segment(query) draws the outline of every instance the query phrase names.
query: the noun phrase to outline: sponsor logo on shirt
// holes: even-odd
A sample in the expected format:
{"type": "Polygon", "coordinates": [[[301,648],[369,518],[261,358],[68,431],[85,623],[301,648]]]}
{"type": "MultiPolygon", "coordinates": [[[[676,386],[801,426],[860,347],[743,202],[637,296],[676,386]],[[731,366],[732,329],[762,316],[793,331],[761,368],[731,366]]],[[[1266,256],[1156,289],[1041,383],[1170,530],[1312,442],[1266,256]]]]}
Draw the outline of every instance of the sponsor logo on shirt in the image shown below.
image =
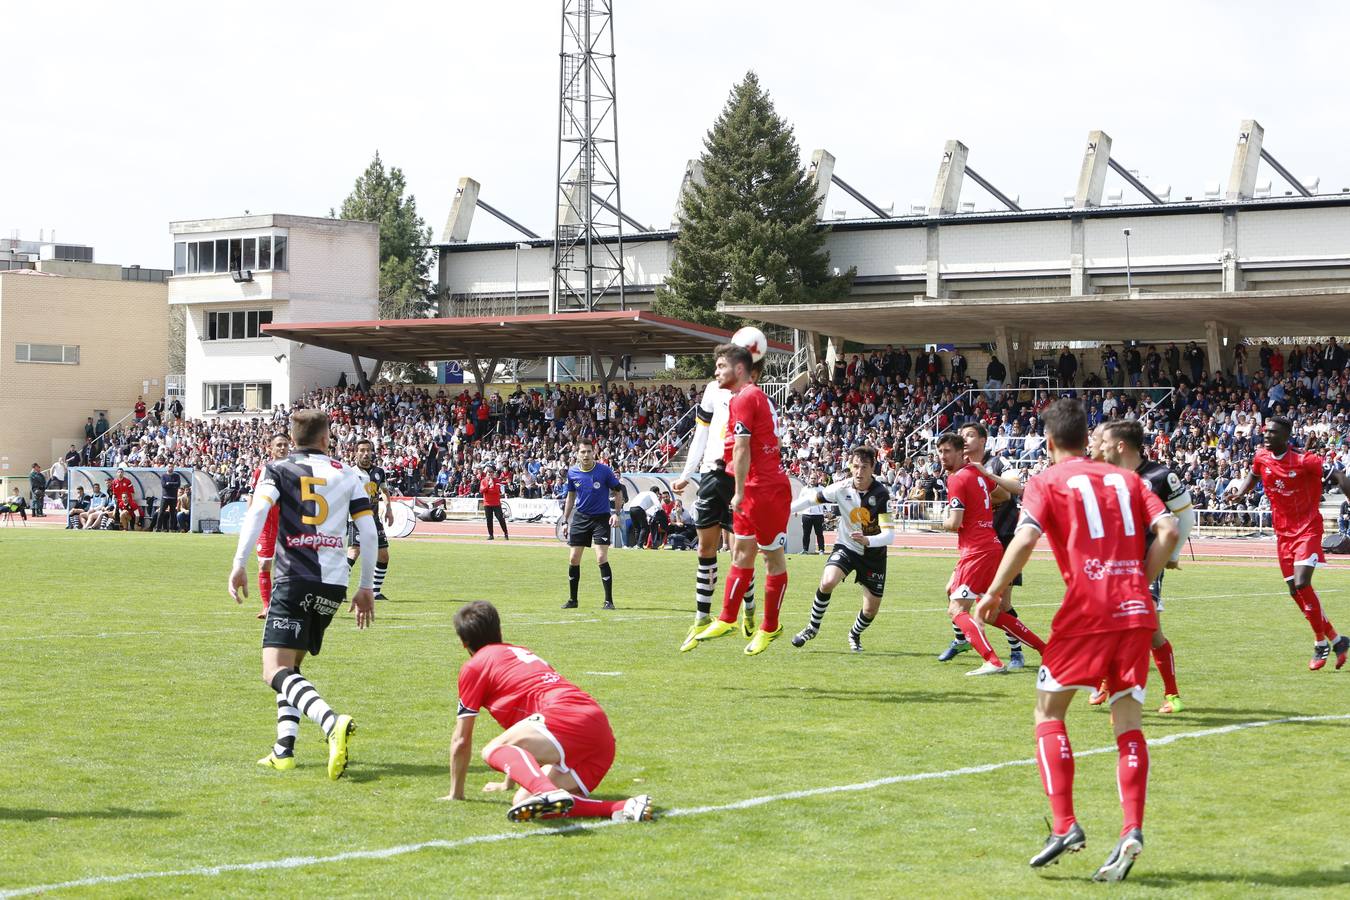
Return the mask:
{"type": "Polygon", "coordinates": [[[342,548],[345,544],[343,537],[338,535],[316,534],[302,534],[298,535],[287,535],[286,540],[286,546],[291,549],[342,548]]]}
{"type": "Polygon", "coordinates": [[[1115,577],[1144,574],[1139,560],[1110,560],[1104,561],[1094,558],[1084,561],[1084,572],[1090,580],[1099,581],[1108,576],[1115,577]]]}
{"type": "Polygon", "coordinates": [[[1132,616],[1147,615],[1151,608],[1150,604],[1138,599],[1121,601],[1118,610],[1113,617],[1127,617],[1132,616]]]}

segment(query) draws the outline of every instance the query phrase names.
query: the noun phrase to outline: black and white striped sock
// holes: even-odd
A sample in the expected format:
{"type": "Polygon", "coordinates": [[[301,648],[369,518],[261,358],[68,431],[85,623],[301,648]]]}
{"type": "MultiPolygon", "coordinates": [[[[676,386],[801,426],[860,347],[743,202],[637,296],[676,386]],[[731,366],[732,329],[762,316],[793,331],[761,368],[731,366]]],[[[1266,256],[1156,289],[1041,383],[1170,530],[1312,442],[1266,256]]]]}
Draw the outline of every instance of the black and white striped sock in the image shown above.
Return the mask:
{"type": "Polygon", "coordinates": [[[287,700],[290,705],[319,725],[327,735],[331,735],[338,716],[322,698],[312,684],[295,668],[287,668],[277,672],[272,681],[272,688],[287,700]]]}
{"type": "Polygon", "coordinates": [[[711,614],[712,598],[716,588],[718,573],[717,556],[706,558],[699,558],[696,577],[696,621],[708,618],[711,614]]]}
{"type": "Polygon", "coordinates": [[[860,610],[850,632],[854,638],[859,638],[863,632],[872,624],[874,617],[868,617],[864,612],[860,610]]]}
{"type": "Polygon", "coordinates": [[[381,593],[383,583],[388,571],[388,562],[383,563],[377,562],[374,574],[374,582],[373,589],[375,594],[381,593]]]}
{"type": "Polygon", "coordinates": [[[743,604],[746,615],[753,616],[756,607],[755,594],[755,583],[753,575],[752,575],[743,598],[743,604]]]}
{"type": "MultiPolygon", "coordinates": [[[[1005,632],[1009,647],[1010,652],[1022,652],[1022,642],[1016,636],[1009,632],[1005,632]]],[[[1015,609],[1011,608],[1006,612],[1014,618],[1019,618],[1015,609]]]]}
{"type": "Polygon", "coordinates": [[[810,627],[819,631],[824,616],[828,608],[831,598],[831,594],[818,589],[815,595],[810,614],[809,623],[810,627]]]}
{"type": "Polygon", "coordinates": [[[952,628],[954,635],[954,640],[960,643],[964,643],[968,640],[960,627],[953,623],[952,628]]]}
{"type": "Polygon", "coordinates": [[[293,756],[295,742],[298,735],[300,713],[282,694],[278,693],[277,698],[277,737],[273,750],[273,755],[279,758],[293,756]]]}

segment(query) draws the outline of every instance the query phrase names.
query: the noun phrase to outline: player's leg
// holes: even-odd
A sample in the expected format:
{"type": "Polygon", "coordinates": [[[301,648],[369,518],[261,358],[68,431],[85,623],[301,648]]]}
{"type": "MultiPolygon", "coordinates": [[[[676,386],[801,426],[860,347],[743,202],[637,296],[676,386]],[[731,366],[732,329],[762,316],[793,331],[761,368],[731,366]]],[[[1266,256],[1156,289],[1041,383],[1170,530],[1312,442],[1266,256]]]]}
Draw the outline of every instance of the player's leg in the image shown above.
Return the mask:
{"type": "Polygon", "coordinates": [[[607,530],[594,536],[594,547],[599,573],[604,595],[603,609],[614,609],[613,596],[613,578],[612,569],[608,560],[609,544],[609,534],[607,530]]]}
{"type": "Polygon", "coordinates": [[[569,563],[568,568],[569,600],[563,605],[564,609],[577,607],[580,576],[580,564],[584,548],[590,545],[590,538],[589,531],[583,534],[579,533],[579,527],[584,528],[589,526],[580,526],[574,521],[569,531],[569,563]]]}
{"type": "Polygon", "coordinates": [[[984,661],[984,665],[966,674],[994,674],[1007,671],[988,641],[979,625],[970,614],[970,609],[979,596],[968,590],[961,593],[953,593],[949,598],[948,611],[954,625],[960,628],[967,639],[984,661]]]}
{"type": "Polygon", "coordinates": [[[1161,615],[1163,611],[1162,590],[1163,572],[1151,584],[1151,593],[1159,619],[1159,626],[1151,636],[1151,653],[1164,685],[1164,701],[1158,711],[1164,714],[1180,712],[1183,708],[1177,683],[1175,661],[1173,649],[1161,626],[1161,615]]]}
{"type": "Polygon", "coordinates": [[[532,716],[507,729],[483,747],[481,755],[485,763],[519,785],[528,795],[523,799],[519,794],[508,816],[514,821],[522,821],[543,816],[558,816],[570,809],[574,802],[571,791],[556,783],[545,771],[546,767],[559,765],[562,761],[561,748],[540,724],[540,716],[532,716]]]}
{"type": "Polygon", "coordinates": [[[1011,605],[1009,598],[1005,595],[1001,598],[999,611],[986,621],[1003,630],[1008,637],[1010,648],[1019,655],[1022,642],[1032,646],[1038,653],[1044,650],[1045,642],[1022,622],[1019,618],[1009,612],[1011,605]]]}
{"type": "MultiPolygon", "coordinates": [[[[1010,658],[1008,664],[1009,668],[1015,670],[1024,668],[1025,664],[1022,649],[1022,641],[1012,632],[1004,629],[1009,648],[1010,658]]],[[[1005,591],[1001,600],[1000,611],[1015,619],[1019,617],[1012,603],[1012,596],[1013,588],[1011,584],[1005,591]]]]}
{"type": "Polygon", "coordinates": [[[875,592],[877,585],[864,583],[862,587],[863,600],[862,606],[848,635],[850,649],[854,652],[862,652],[861,637],[863,632],[871,625],[879,610],[881,602],[881,596],[875,592]]]}
{"type": "Polygon", "coordinates": [[[711,624],[712,597],[716,588],[718,573],[718,564],[717,553],[721,543],[721,525],[715,522],[709,526],[697,528],[698,542],[698,554],[695,587],[695,601],[696,609],[694,621],[681,643],[681,651],[686,652],[693,649],[697,646],[695,635],[711,624]]]}
{"type": "Polygon", "coordinates": [[[836,551],[826,563],[813,601],[807,625],[790,640],[794,647],[801,647],[817,635],[830,602],[832,593],[843,580],[851,569],[850,561],[842,551],[836,551]]]}
{"type": "Polygon", "coordinates": [[[1116,647],[1111,657],[1107,673],[1107,688],[1111,698],[1112,722],[1118,749],[1117,783],[1122,812],[1122,825],[1119,842],[1094,876],[1095,881],[1123,881],[1143,847],[1142,827],[1147,790],[1149,759],[1147,745],[1142,729],[1142,710],[1149,665],[1149,646],[1153,635],[1141,629],[1132,629],[1116,634],[1116,647]]]}
{"type": "MultiPolygon", "coordinates": [[[[258,761],[258,765],[282,771],[292,770],[295,766],[294,749],[299,730],[300,712],[290,701],[284,693],[273,688],[276,694],[276,738],[269,754],[258,761]]],[[[269,674],[283,668],[291,668],[298,672],[305,655],[305,651],[296,649],[263,647],[263,679],[271,688],[272,684],[269,674]],[[268,657],[268,651],[274,651],[271,668],[268,657]]]]}
{"type": "Polygon", "coordinates": [[[260,551],[258,558],[258,574],[257,578],[262,607],[257,615],[258,619],[265,619],[270,604],[273,585],[272,577],[273,571],[273,558],[269,555],[264,557],[260,551]]]}
{"type": "Polygon", "coordinates": [[[722,610],[712,622],[694,637],[700,641],[724,636],[737,630],[736,623],[746,591],[753,581],[755,560],[758,552],[758,546],[753,536],[747,537],[738,535],[733,539],[732,564],[724,583],[724,593],[722,610]]]}
{"type": "Polygon", "coordinates": [[[765,558],[766,577],[765,582],[765,598],[762,621],[745,650],[746,655],[756,655],[763,652],[782,632],[779,616],[788,581],[786,553],[784,546],[786,534],[786,521],[783,522],[783,531],[779,531],[771,547],[760,542],[759,547],[765,558]]]}
{"type": "Polygon", "coordinates": [[[1073,753],[1066,727],[1065,720],[1073,695],[1073,689],[1061,686],[1050,677],[1050,688],[1038,690],[1034,719],[1035,723],[1037,768],[1052,811],[1053,820],[1050,834],[1043,849],[1029,861],[1032,867],[1040,867],[1056,862],[1063,853],[1080,851],[1086,843],[1086,837],[1074,814],[1073,787],[1075,768],[1073,753]]]}
{"type": "Polygon", "coordinates": [[[373,589],[376,599],[385,600],[389,599],[382,593],[382,587],[388,573],[389,561],[388,545],[378,548],[377,555],[377,563],[375,569],[373,589]]]}

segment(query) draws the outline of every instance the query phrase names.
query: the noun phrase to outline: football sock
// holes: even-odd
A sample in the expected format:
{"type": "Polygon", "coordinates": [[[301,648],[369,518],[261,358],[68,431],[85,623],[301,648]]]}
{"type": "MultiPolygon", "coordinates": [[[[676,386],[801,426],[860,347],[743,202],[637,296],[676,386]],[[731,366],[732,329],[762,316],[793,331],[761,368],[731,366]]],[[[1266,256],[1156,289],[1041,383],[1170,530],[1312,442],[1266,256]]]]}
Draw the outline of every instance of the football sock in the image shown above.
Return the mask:
{"type": "Polygon", "coordinates": [[[603,562],[598,566],[604,592],[604,598],[606,603],[612,603],[612,593],[613,581],[611,565],[607,562],[603,562]]]}
{"type": "Polygon", "coordinates": [[[357,561],[357,557],[347,556],[347,563],[350,569],[354,567],[357,561]]]}
{"type": "Polygon", "coordinates": [[[1167,696],[1180,694],[1177,684],[1173,649],[1169,641],[1165,641],[1162,645],[1152,649],[1152,654],[1156,665],[1164,684],[1164,692],[1167,696]]]}
{"type": "MultiPolygon", "coordinates": [[[[1018,652],[1022,651],[1021,640],[1012,632],[1004,628],[1006,635],[1010,652],[1018,652]]],[[[1019,617],[1015,609],[1011,607],[1004,613],[1014,619],[1018,619],[1019,617]]]]}
{"type": "Polygon", "coordinates": [[[755,612],[756,604],[755,592],[756,588],[753,570],[751,570],[751,574],[749,580],[743,599],[743,605],[747,615],[753,616],[755,612]]]}
{"type": "Polygon", "coordinates": [[[1117,736],[1118,756],[1117,778],[1123,816],[1121,837],[1132,829],[1142,827],[1148,779],[1149,759],[1146,741],[1141,730],[1136,729],[1117,736]]]}
{"type": "Polygon", "coordinates": [[[1074,758],[1065,724],[1062,720],[1050,720],[1036,725],[1037,750],[1036,755],[1044,789],[1050,802],[1053,818],[1053,833],[1063,835],[1076,821],[1073,810],[1072,791],[1074,775],[1074,758]]]}
{"type": "Polygon", "coordinates": [[[388,571],[388,562],[382,563],[377,561],[375,569],[374,578],[373,590],[375,594],[381,593],[383,584],[388,571]]]}
{"type": "Polygon", "coordinates": [[[962,612],[953,617],[953,623],[961,629],[972,646],[986,662],[994,664],[1002,664],[985,637],[982,630],[966,612],[962,612]]]}
{"type": "Polygon", "coordinates": [[[627,801],[606,801],[582,797],[573,794],[573,805],[570,810],[563,814],[562,818],[610,818],[614,812],[621,811],[627,801]]]}
{"type": "Polygon", "coordinates": [[[258,579],[259,593],[264,610],[269,607],[272,590],[272,574],[270,569],[259,568],[258,579]]]}
{"type": "Polygon", "coordinates": [[[1336,630],[1325,614],[1325,609],[1320,602],[1320,599],[1311,585],[1303,589],[1318,609],[1321,621],[1322,634],[1323,638],[1329,641],[1333,641],[1338,638],[1338,634],[1336,630]]]}
{"type": "Polygon", "coordinates": [[[319,725],[330,736],[338,716],[321,697],[311,683],[296,668],[287,668],[278,671],[274,676],[271,683],[272,688],[286,699],[290,705],[319,725]]]}
{"type": "Polygon", "coordinates": [[[821,623],[829,605],[831,597],[830,593],[817,589],[810,613],[809,622],[810,627],[817,630],[821,627],[821,623]]]}
{"type": "Polygon", "coordinates": [[[746,591],[753,577],[753,569],[737,567],[733,563],[725,580],[723,606],[719,619],[727,623],[735,623],[746,591]]]}
{"type": "Polygon", "coordinates": [[[699,557],[696,578],[696,621],[711,615],[712,596],[716,586],[718,567],[717,556],[712,557],[699,557]]]}
{"type": "Polygon", "coordinates": [[[558,790],[557,786],[542,772],[542,768],[535,757],[529,751],[519,747],[503,745],[494,749],[486,758],[486,762],[494,769],[502,773],[533,794],[542,794],[558,790]]]}
{"type": "Polygon", "coordinates": [[[1309,586],[1295,590],[1293,597],[1294,601],[1300,608],[1315,634],[1316,639],[1320,641],[1325,639],[1325,626],[1330,624],[1325,622],[1325,620],[1317,594],[1309,586]]]}
{"type": "MultiPolygon", "coordinates": [[[[1029,645],[1038,652],[1043,652],[1046,643],[1017,618],[1005,612],[999,615],[994,624],[1009,635],[1010,648],[1015,640],[1029,645]]],[[[1020,649],[1020,645],[1015,649],[1020,649]]]]}
{"type": "Polygon", "coordinates": [[[967,642],[967,638],[961,628],[953,622],[952,627],[955,642],[967,642]]]}
{"type": "Polygon", "coordinates": [[[767,633],[773,633],[779,629],[779,613],[786,590],[788,581],[788,575],[786,571],[778,574],[766,574],[765,601],[760,629],[767,633]]]}
{"type": "Polygon", "coordinates": [[[850,631],[851,635],[856,638],[860,638],[863,632],[871,625],[875,617],[868,617],[861,609],[850,631]]]}
{"type": "Polygon", "coordinates": [[[578,597],[578,591],[580,576],[580,565],[569,565],[568,572],[570,597],[570,601],[576,604],[578,597]]]}
{"type": "Polygon", "coordinates": [[[292,756],[294,752],[294,747],[299,728],[299,710],[292,706],[282,694],[278,693],[276,702],[277,708],[277,738],[273,748],[273,754],[279,758],[292,756]]]}

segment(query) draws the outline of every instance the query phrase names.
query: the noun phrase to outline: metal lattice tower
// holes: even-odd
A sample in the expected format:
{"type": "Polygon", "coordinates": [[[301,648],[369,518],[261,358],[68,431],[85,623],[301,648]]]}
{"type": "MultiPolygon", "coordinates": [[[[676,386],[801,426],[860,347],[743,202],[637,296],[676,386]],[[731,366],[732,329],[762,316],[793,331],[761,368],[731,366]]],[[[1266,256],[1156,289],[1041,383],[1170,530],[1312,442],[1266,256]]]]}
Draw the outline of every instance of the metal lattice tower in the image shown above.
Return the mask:
{"type": "Polygon", "coordinates": [[[617,297],[620,310],[625,308],[616,92],[612,0],[562,0],[557,191],[551,312],[592,311],[607,297],[617,297]]]}

